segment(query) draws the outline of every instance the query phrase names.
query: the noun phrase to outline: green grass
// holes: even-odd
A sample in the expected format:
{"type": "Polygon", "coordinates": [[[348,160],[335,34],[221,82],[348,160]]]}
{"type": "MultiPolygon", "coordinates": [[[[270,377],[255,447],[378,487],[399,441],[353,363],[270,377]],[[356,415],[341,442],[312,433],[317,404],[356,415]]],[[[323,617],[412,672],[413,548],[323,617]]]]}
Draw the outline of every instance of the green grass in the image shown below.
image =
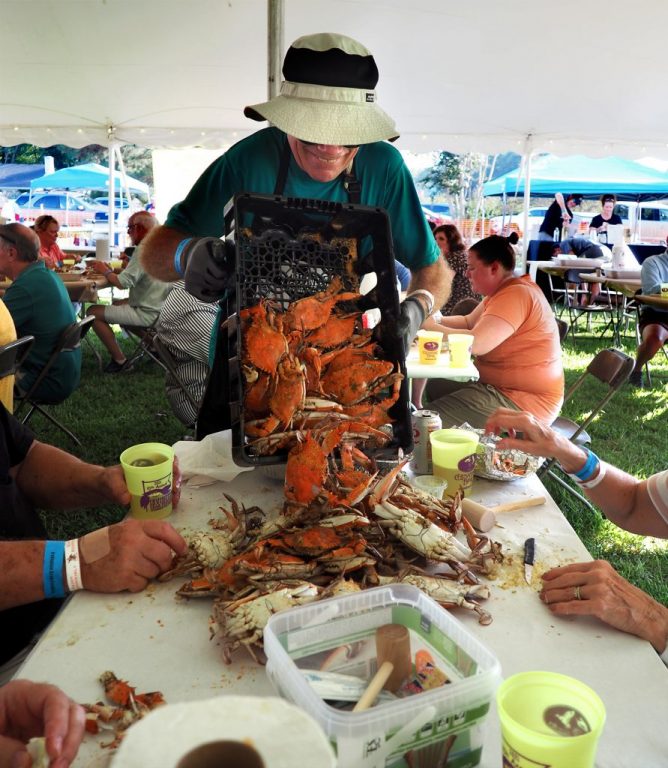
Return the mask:
{"type": "MultiPolygon", "coordinates": [[[[137,369],[127,374],[101,374],[91,348],[84,344],[82,382],[78,391],[54,411],[83,441],[79,449],[63,434],[37,413],[33,418],[32,425],[40,439],[70,451],[84,460],[105,465],[117,462],[121,451],[132,444],[148,441],[171,443],[183,438],[186,430],[172,414],[165,396],[163,370],[151,362],[141,363],[137,369]]],[[[606,460],[641,478],[666,468],[665,450],[668,403],[668,360],[660,353],[651,364],[653,388],[641,390],[625,385],[589,429],[594,450],[606,460]]],[[[548,490],[571,523],[593,557],[607,559],[628,579],[664,604],[668,604],[668,542],[628,534],[592,512],[550,479],[545,478],[548,490]]],[[[45,521],[52,537],[73,537],[95,528],[121,519],[126,511],[114,506],[68,513],[45,513],[45,521]]],[[[608,340],[578,336],[577,347],[569,340],[563,346],[567,385],[576,378],[599,349],[613,344],[608,340]]],[[[595,387],[583,387],[563,413],[577,421],[599,394],[595,387]]],[[[634,356],[635,340],[627,339],[621,346],[629,355],[634,356]]]]}

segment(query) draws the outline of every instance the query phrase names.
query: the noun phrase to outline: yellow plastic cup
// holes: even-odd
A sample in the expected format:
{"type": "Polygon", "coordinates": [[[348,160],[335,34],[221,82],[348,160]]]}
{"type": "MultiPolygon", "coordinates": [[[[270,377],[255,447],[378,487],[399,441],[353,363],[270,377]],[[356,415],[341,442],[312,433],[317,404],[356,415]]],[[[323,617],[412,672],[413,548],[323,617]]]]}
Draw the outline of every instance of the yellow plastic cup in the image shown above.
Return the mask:
{"type": "Polygon", "coordinates": [[[75,259],[71,258],[64,258],[62,262],[64,266],[71,266],[75,265],[76,261],[75,259]]]}
{"type": "Polygon", "coordinates": [[[439,359],[444,334],[442,332],[425,330],[419,330],[416,335],[418,346],[420,364],[436,364],[439,359]]]}
{"type": "Polygon", "coordinates": [[[121,269],[123,263],[121,259],[110,259],[109,264],[110,268],[114,270],[119,269],[121,269]]]}
{"type": "Polygon", "coordinates": [[[668,300],[668,283],[661,283],[660,286],[660,295],[662,299],[667,300],[668,300]]]}
{"type": "Polygon", "coordinates": [[[447,482],[444,478],[433,475],[418,475],[413,478],[412,485],[420,490],[433,496],[441,500],[447,487],[447,482]]]}
{"type": "Polygon", "coordinates": [[[467,334],[449,334],[447,338],[450,355],[450,367],[459,368],[467,368],[471,361],[471,349],[474,339],[473,335],[467,334]]]}
{"type": "Polygon", "coordinates": [[[469,495],[473,481],[473,475],[479,438],[475,432],[453,428],[437,430],[429,434],[432,450],[433,474],[447,482],[447,487],[444,495],[453,499],[460,489],[464,496],[469,495]]]}
{"type": "Polygon", "coordinates": [[[120,459],[128,489],[131,495],[130,516],[140,519],[160,519],[168,517],[172,511],[172,480],[174,451],[169,445],[158,443],[143,443],[131,447],[122,452],[120,459]]]}
{"type": "Polygon", "coordinates": [[[534,671],[516,674],[504,681],[497,690],[497,702],[502,734],[503,764],[521,767],[527,766],[548,765],[552,768],[593,768],[598,741],[604,726],[606,714],[604,705],[599,696],[588,686],[574,678],[557,673],[534,671]]]}

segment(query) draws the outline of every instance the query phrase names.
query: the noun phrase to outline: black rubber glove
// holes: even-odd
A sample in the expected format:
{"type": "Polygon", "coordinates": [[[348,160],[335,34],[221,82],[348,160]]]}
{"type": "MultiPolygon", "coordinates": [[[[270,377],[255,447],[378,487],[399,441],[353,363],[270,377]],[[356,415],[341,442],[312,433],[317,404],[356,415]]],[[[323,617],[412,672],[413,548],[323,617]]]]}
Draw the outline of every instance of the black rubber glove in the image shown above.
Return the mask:
{"type": "Polygon", "coordinates": [[[412,342],[425,319],[426,313],[422,304],[416,297],[407,297],[400,305],[400,312],[396,324],[392,323],[390,327],[384,328],[383,332],[388,333],[396,338],[400,339],[403,345],[404,358],[407,356],[412,342]]]}
{"type": "Polygon", "coordinates": [[[208,237],[192,238],[186,245],[181,254],[181,260],[182,270],[185,264],[184,277],[186,290],[194,296],[205,302],[213,302],[221,298],[227,289],[234,285],[235,256],[233,244],[218,238],[208,237]]]}

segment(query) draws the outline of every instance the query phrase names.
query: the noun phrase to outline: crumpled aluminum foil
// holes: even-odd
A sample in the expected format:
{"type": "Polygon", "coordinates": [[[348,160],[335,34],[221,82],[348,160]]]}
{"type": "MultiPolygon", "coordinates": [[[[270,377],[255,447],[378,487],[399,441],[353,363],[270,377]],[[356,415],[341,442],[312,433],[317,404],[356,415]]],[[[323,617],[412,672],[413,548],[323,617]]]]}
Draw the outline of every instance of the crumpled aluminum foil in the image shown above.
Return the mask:
{"type": "Polygon", "coordinates": [[[464,425],[460,428],[471,429],[478,434],[480,438],[474,472],[475,476],[491,480],[510,481],[525,477],[536,472],[543,462],[544,458],[535,456],[516,449],[497,450],[496,445],[501,438],[493,435],[486,435],[482,429],[473,429],[468,425],[464,425]]]}

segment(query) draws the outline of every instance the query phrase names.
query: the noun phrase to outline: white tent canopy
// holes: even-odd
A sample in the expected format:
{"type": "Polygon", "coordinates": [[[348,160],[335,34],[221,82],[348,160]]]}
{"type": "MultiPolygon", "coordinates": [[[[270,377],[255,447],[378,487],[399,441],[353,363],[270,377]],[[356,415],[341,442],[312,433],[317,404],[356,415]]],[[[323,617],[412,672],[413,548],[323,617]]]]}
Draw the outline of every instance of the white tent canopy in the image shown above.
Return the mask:
{"type": "MultiPolygon", "coordinates": [[[[284,0],[284,45],[303,34],[326,30],[346,33],[364,42],[374,54],[380,68],[379,104],[394,117],[403,136],[396,146],[415,151],[441,150],[486,152],[540,150],[566,154],[668,157],[668,103],[663,86],[663,32],[668,26],[668,2],[637,0],[631,5],[622,0],[563,0],[558,4],[526,0],[284,0]]],[[[0,34],[0,146],[28,142],[43,146],[130,143],[162,148],[195,146],[221,149],[260,126],[243,117],[243,106],[267,97],[267,0],[2,0],[2,30],[0,34]]]]}

